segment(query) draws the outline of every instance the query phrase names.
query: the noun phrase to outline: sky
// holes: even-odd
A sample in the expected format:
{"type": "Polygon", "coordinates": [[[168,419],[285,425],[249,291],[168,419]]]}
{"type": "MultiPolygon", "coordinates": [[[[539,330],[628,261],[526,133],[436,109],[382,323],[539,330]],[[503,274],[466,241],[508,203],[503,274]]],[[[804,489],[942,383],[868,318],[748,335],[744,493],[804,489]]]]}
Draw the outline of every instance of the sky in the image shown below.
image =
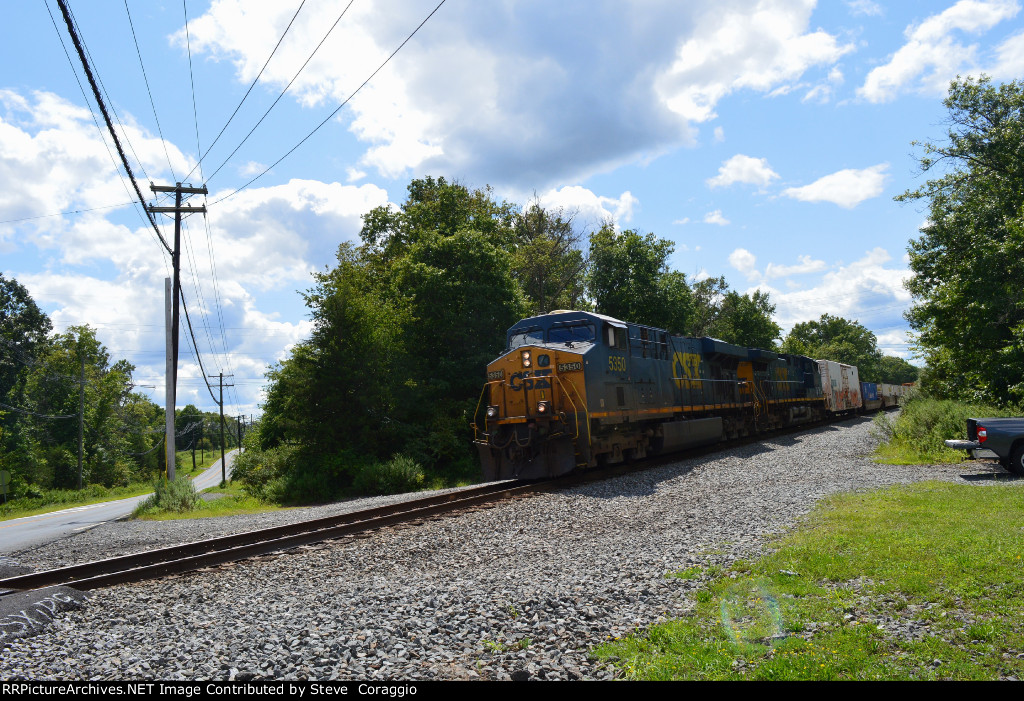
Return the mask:
{"type": "MultiPolygon", "coordinates": [[[[858,321],[876,334],[883,352],[914,360],[904,312],[909,308],[907,247],[926,220],[925,202],[898,203],[893,197],[924,184],[916,142],[942,142],[946,133],[944,98],[954,77],[985,74],[1002,83],[1024,76],[1024,27],[1021,0],[632,0],[445,0],[202,0],[68,0],[143,194],[151,204],[171,205],[149,185],[206,184],[210,195],[188,199],[208,211],[185,218],[181,277],[205,373],[226,375],[225,413],[259,415],[267,370],[311,331],[302,293],[313,286],[312,273],[333,265],[338,244],[357,239],[362,215],[377,206],[402,204],[413,177],[443,176],[511,202],[565,210],[587,232],[606,221],[674,242],[670,265],[694,280],[723,274],[738,292],[767,291],[783,331],[827,313],[858,321]]],[[[0,39],[0,272],[24,285],[58,330],[89,323],[113,356],[133,362],[138,389],[163,405],[164,359],[163,288],[171,263],[137,203],[89,87],[55,0],[7,5],[0,39]]],[[[216,410],[189,341],[182,341],[177,404],[216,410]]],[[[173,221],[160,214],[162,235],[173,237],[173,221]]]]}

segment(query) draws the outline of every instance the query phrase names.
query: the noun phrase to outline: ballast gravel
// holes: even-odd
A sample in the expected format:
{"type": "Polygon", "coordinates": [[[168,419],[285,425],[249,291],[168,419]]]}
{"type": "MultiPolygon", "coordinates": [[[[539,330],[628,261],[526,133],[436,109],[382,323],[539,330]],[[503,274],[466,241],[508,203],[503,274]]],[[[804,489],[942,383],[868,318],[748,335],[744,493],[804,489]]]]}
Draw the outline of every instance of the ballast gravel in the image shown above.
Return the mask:
{"type": "MultiPolygon", "coordinates": [[[[309,546],[215,569],[92,592],[83,608],[55,613],[51,624],[36,636],[4,638],[0,655],[3,679],[330,679],[405,680],[456,679],[608,679],[616,672],[588,655],[593,646],[687,611],[703,581],[664,576],[696,566],[723,565],[760,555],[770,537],[792,527],[822,496],[932,478],[984,487],[1001,469],[988,463],[907,467],[875,464],[869,457],[875,445],[869,419],[858,419],[557,492],[521,499],[408,527],[384,529],[361,538],[309,546]]],[[[246,529],[229,522],[111,523],[56,545],[16,556],[22,563],[38,567],[104,556],[167,544],[201,537],[270,525],[278,516],[248,517],[246,529]]]]}

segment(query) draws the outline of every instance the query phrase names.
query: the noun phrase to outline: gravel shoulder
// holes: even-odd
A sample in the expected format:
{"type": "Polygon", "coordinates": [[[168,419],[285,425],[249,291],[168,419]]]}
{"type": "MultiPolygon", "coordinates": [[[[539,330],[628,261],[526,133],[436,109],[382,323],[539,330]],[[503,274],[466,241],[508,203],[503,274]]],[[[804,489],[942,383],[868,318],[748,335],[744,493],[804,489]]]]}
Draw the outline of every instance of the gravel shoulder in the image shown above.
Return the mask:
{"type": "MultiPolygon", "coordinates": [[[[54,612],[52,623],[36,636],[0,640],[4,679],[214,679],[293,678],[340,679],[604,679],[614,674],[587,657],[590,647],[686,611],[700,582],[663,576],[696,565],[726,564],[761,553],[771,537],[789,528],[823,496],[933,478],[984,487],[1003,471],[990,463],[906,467],[874,464],[869,456],[875,445],[868,418],[855,420],[550,494],[545,494],[410,527],[385,529],[363,538],[305,547],[212,570],[93,592],[83,607],[54,612]]],[[[48,567],[359,508],[368,500],[312,509],[190,522],[124,522],[109,524],[15,557],[24,566],[48,567]]]]}

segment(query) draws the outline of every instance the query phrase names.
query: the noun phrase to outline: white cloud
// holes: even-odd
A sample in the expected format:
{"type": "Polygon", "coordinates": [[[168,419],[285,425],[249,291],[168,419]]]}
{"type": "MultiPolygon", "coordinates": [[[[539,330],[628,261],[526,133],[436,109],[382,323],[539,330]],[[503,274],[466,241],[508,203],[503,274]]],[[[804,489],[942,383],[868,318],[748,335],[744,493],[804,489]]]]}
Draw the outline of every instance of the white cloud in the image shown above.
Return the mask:
{"type": "Polygon", "coordinates": [[[807,31],[815,0],[785,2],[781,0],[760,0],[751,8],[750,3],[722,2],[710,4],[698,17],[695,31],[680,45],[675,63],[658,80],[658,89],[669,108],[689,121],[702,122],[714,118],[716,104],[728,94],[741,89],[769,92],[798,79],[811,67],[834,64],[842,55],[853,50],[853,45],[840,45],[834,36],[822,30],[807,31]]]}
{"type": "Polygon", "coordinates": [[[733,251],[728,258],[730,265],[743,274],[751,281],[761,281],[797,275],[821,272],[828,267],[824,261],[812,259],[809,255],[798,256],[799,263],[795,265],[782,265],[774,263],[769,263],[763,272],[758,271],[754,254],[743,248],[738,248],[733,251]]]}
{"type": "Polygon", "coordinates": [[[769,185],[772,180],[778,179],[779,175],[772,170],[766,158],[755,158],[741,154],[737,154],[723,163],[718,172],[717,176],[710,178],[706,181],[709,187],[713,188],[727,186],[734,183],[754,184],[763,187],[769,185]]]}
{"type": "Polygon", "coordinates": [[[864,169],[847,169],[825,176],[806,186],[785,189],[782,194],[795,199],[808,202],[830,202],[847,209],[855,207],[863,201],[879,196],[883,192],[888,164],[880,164],[864,169]]]}
{"type": "MultiPolygon", "coordinates": [[[[366,147],[358,166],[390,178],[429,172],[454,172],[463,178],[525,189],[550,186],[558,180],[573,180],[629,162],[643,161],[679,144],[694,141],[689,127],[656,99],[652,82],[657,67],[668,64],[680,34],[690,29],[675,1],[650,0],[641,14],[626,6],[609,6],[603,14],[585,10],[595,23],[592,31],[562,33],[555,42],[540,41],[538,27],[568,26],[579,21],[580,7],[555,3],[533,6],[534,19],[528,27],[513,6],[451,2],[441,8],[410,42],[351,101],[338,117],[366,147]],[[592,42],[593,31],[621,45],[643,44],[645,52],[606,51],[602,42],[592,42]]],[[[363,0],[354,4],[291,88],[290,98],[322,114],[345,100],[393,51],[431,8],[416,0],[363,0]]],[[[295,7],[266,1],[219,0],[189,25],[193,52],[233,62],[240,83],[255,78],[292,14],[295,7]]],[[[260,81],[276,91],[285,86],[340,13],[339,4],[307,2],[260,81]]],[[[184,31],[178,31],[173,40],[184,47],[184,31]]]]}
{"type": "Polygon", "coordinates": [[[628,191],[624,192],[617,198],[596,195],[589,189],[579,186],[566,186],[558,190],[550,190],[539,197],[540,205],[547,209],[561,209],[567,212],[576,213],[578,222],[586,226],[596,227],[609,220],[617,229],[632,219],[634,209],[640,202],[628,191]]]}
{"type": "Polygon", "coordinates": [[[684,225],[688,224],[691,220],[687,217],[686,217],[672,221],[673,225],[684,225]]]}
{"type": "Polygon", "coordinates": [[[730,221],[724,217],[721,210],[715,210],[706,214],[703,220],[704,223],[725,226],[731,223],[730,221]]]}
{"type": "Polygon", "coordinates": [[[776,319],[786,332],[797,323],[817,319],[825,313],[858,321],[869,328],[907,328],[901,314],[910,306],[911,298],[902,283],[912,275],[906,267],[890,267],[892,259],[888,252],[881,248],[873,248],[851,264],[838,263],[831,266],[815,287],[797,291],[783,291],[762,283],[759,288],[770,293],[772,303],[776,304],[776,319]]]}
{"type": "MultiPolygon", "coordinates": [[[[48,247],[58,240],[65,225],[63,219],[45,216],[61,211],[80,210],[130,203],[136,197],[125,179],[118,176],[112,159],[117,157],[113,146],[105,147],[106,132],[98,132],[88,111],[48,92],[33,92],[30,98],[9,90],[0,90],[0,105],[4,106],[0,120],[0,216],[3,220],[38,217],[29,227],[21,227],[22,234],[16,244],[36,242],[48,247]]],[[[167,160],[164,143],[133,124],[128,114],[124,131],[150,175],[155,178],[166,174],[167,160]]],[[[187,171],[185,156],[171,144],[165,144],[171,160],[178,172],[187,171]]],[[[12,225],[0,225],[0,241],[10,237],[15,229],[12,225]]],[[[114,209],[104,209],[101,214],[82,215],[82,221],[108,214],[114,209]]],[[[84,241],[87,248],[93,248],[93,243],[84,241]]]]}
{"type": "Polygon", "coordinates": [[[802,255],[798,257],[800,264],[788,266],[769,263],[765,270],[764,275],[765,279],[770,279],[817,272],[820,272],[826,269],[827,265],[824,261],[818,260],[814,260],[808,255],[802,255]]]}
{"type": "MultiPolygon", "coordinates": [[[[906,43],[892,55],[886,63],[873,69],[857,92],[860,97],[875,103],[892,100],[901,92],[912,86],[923,92],[940,94],[948,88],[949,81],[959,73],[978,69],[978,44],[966,45],[953,38],[956,31],[977,34],[984,33],[1003,21],[1012,18],[1019,12],[1020,6],[1016,0],[960,0],[955,4],[937,15],[932,15],[916,26],[912,25],[905,30],[906,43]]],[[[1014,45],[1005,46],[1008,54],[1014,54],[1014,45]]]]}
{"type": "Polygon", "coordinates": [[[884,12],[881,6],[873,0],[847,0],[847,4],[850,8],[852,15],[882,16],[884,12]]]}
{"type": "Polygon", "coordinates": [[[714,138],[715,142],[720,143],[724,141],[725,139],[724,129],[720,126],[716,126],[714,130],[714,138]]]}
{"type": "Polygon", "coordinates": [[[266,165],[255,161],[248,161],[246,164],[239,168],[239,173],[244,177],[250,177],[261,174],[266,169],[266,165]]]}
{"type": "Polygon", "coordinates": [[[746,249],[738,248],[731,253],[728,258],[730,265],[748,277],[757,277],[756,264],[756,257],[746,249]]]}

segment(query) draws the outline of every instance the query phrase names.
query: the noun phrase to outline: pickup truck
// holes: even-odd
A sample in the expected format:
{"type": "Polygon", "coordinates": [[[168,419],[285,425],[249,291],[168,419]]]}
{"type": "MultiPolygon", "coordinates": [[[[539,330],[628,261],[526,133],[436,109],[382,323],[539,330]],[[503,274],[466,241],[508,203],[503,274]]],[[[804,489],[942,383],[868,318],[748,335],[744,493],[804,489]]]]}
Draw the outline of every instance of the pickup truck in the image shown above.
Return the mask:
{"type": "Polygon", "coordinates": [[[1003,467],[1018,475],[1024,475],[1024,418],[980,418],[967,420],[967,440],[945,440],[945,445],[951,448],[971,451],[973,457],[977,450],[987,450],[995,453],[1003,467]]]}

